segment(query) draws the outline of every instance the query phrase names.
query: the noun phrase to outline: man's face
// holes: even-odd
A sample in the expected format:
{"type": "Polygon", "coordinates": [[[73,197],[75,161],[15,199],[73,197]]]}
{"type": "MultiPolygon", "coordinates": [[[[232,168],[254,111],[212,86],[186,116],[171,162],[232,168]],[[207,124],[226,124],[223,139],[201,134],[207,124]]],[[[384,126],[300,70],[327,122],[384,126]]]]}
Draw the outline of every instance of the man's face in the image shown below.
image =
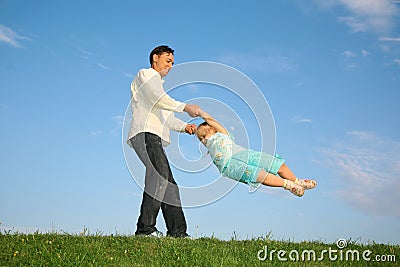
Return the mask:
{"type": "Polygon", "coordinates": [[[164,52],[160,55],[154,55],[153,58],[153,65],[152,67],[158,72],[159,72],[162,77],[166,76],[172,67],[174,63],[174,58],[173,54],[164,52]]]}

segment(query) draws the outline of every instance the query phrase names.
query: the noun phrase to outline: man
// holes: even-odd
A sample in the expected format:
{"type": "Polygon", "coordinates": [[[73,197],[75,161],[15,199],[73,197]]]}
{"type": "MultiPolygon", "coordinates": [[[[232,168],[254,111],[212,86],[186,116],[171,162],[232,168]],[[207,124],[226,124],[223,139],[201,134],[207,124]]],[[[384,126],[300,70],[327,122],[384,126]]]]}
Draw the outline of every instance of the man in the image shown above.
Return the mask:
{"type": "Polygon", "coordinates": [[[162,236],[155,226],[158,213],[161,208],[167,229],[167,236],[178,237],[187,237],[187,225],[181,205],[178,187],[173,177],[163,146],[168,145],[170,141],[170,130],[194,134],[196,130],[196,124],[188,124],[173,116],[175,112],[187,112],[190,117],[198,117],[200,109],[197,105],[186,104],[173,99],[164,91],[162,78],[166,76],[174,63],[174,50],[167,46],[157,46],[150,54],[150,62],[151,68],[140,70],[131,84],[132,100],[131,98],[132,118],[128,140],[128,144],[134,149],[146,168],[145,185],[137,226],[136,235],[146,235],[158,237],[162,236]]]}

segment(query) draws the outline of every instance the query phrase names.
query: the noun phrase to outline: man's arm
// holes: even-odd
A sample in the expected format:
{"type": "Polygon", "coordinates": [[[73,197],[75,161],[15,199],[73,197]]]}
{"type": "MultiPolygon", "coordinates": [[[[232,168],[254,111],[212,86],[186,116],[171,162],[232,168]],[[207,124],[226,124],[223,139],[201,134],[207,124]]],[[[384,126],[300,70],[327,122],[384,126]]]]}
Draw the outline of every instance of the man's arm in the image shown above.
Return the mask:
{"type": "Polygon", "coordinates": [[[139,79],[141,86],[140,90],[143,96],[149,101],[154,104],[155,107],[166,110],[178,112],[186,111],[189,116],[194,117],[198,117],[200,109],[198,105],[192,104],[188,104],[175,100],[168,95],[165,91],[163,87],[161,78],[154,74],[154,72],[151,73],[147,70],[142,70],[139,74],[139,79]]]}
{"type": "Polygon", "coordinates": [[[187,123],[183,121],[178,118],[176,118],[172,112],[168,112],[170,113],[166,118],[166,123],[169,128],[174,131],[181,132],[185,132],[185,130],[188,124],[187,123]]]}
{"type": "Polygon", "coordinates": [[[170,129],[179,132],[185,132],[191,135],[195,133],[197,128],[195,124],[189,124],[175,117],[173,112],[167,111],[163,111],[164,115],[164,116],[166,119],[166,123],[170,129]]]}
{"type": "Polygon", "coordinates": [[[165,110],[177,112],[183,112],[185,108],[186,104],[182,102],[177,101],[172,98],[165,92],[163,87],[161,78],[153,72],[149,72],[149,70],[142,70],[139,74],[139,81],[141,85],[139,91],[148,102],[153,103],[154,107],[165,110]]]}

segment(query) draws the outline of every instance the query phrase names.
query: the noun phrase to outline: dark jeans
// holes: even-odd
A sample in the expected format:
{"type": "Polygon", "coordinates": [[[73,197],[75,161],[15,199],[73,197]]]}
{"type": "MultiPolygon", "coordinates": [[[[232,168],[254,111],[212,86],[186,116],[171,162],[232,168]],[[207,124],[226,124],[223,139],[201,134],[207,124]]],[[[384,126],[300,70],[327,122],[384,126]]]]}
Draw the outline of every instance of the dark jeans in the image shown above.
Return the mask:
{"type": "Polygon", "coordinates": [[[140,133],[131,139],[130,141],[139,158],[146,167],[145,184],[139,219],[138,217],[136,235],[145,234],[149,234],[157,230],[155,226],[158,213],[161,208],[167,229],[167,235],[177,237],[186,235],[187,226],[181,204],[178,187],[174,179],[164,150],[162,144],[161,138],[154,134],[146,132],[147,133],[140,133]]]}

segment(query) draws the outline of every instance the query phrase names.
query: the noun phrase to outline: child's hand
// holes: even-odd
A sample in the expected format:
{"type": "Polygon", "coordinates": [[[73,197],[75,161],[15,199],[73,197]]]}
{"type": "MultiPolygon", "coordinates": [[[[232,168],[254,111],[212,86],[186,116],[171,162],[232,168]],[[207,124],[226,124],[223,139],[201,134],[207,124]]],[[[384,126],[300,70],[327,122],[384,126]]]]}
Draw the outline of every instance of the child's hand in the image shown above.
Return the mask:
{"type": "Polygon", "coordinates": [[[203,118],[212,118],[212,116],[206,112],[201,109],[199,111],[199,116],[203,118]]]}

